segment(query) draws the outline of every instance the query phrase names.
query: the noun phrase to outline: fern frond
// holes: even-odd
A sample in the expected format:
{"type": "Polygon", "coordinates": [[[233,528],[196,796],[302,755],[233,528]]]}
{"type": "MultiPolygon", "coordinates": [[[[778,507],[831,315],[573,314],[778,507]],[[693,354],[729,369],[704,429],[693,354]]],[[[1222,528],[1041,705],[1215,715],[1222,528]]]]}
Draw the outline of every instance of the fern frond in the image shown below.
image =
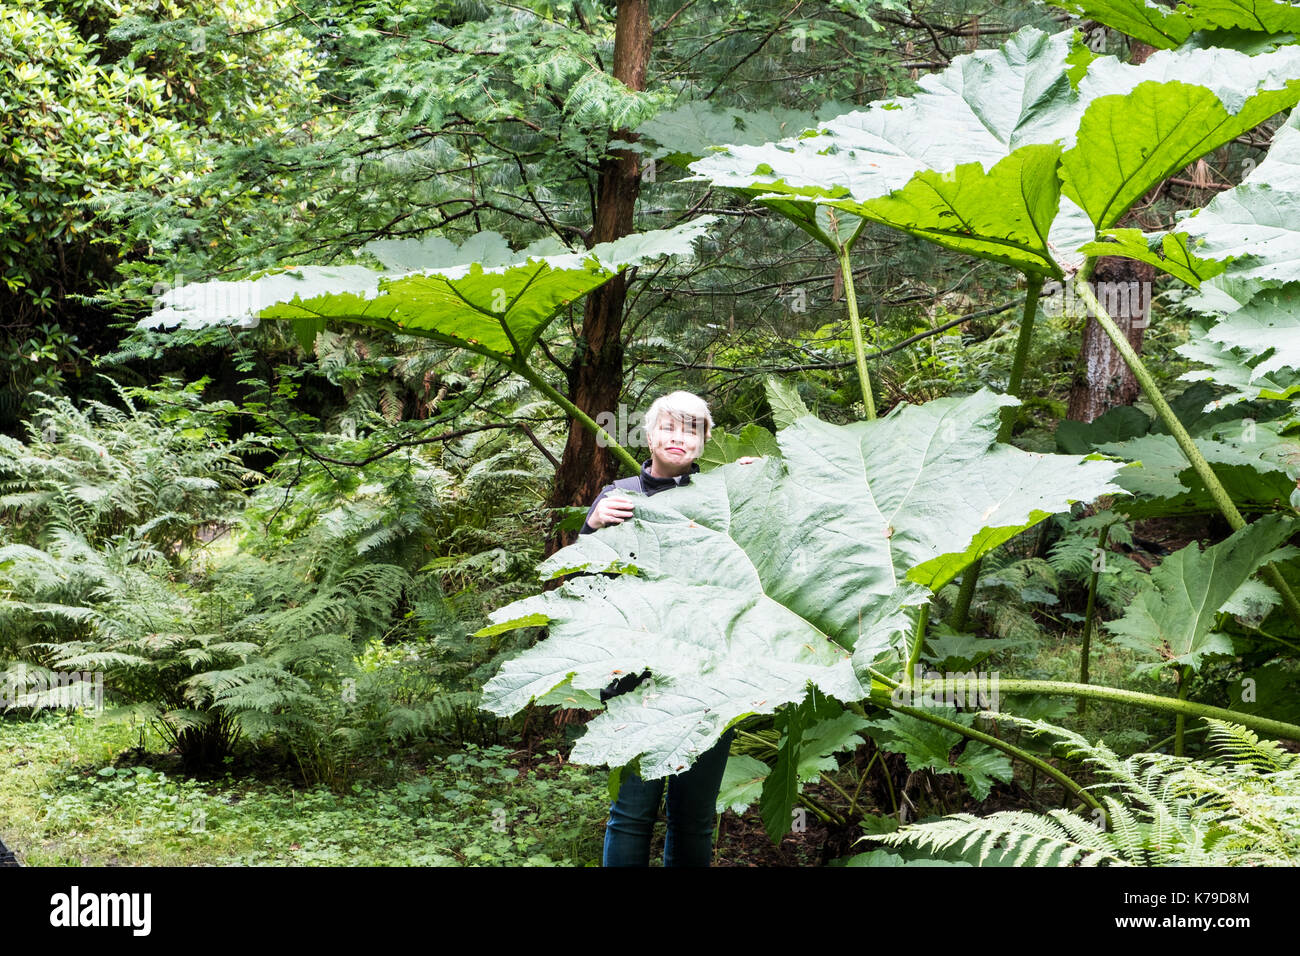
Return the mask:
{"type": "Polygon", "coordinates": [[[1283,771],[1300,765],[1300,755],[1284,751],[1276,741],[1262,741],[1256,733],[1243,726],[1213,719],[1207,719],[1208,739],[1212,749],[1221,757],[1238,764],[1245,764],[1260,772],[1283,771]]]}
{"type": "MultiPolygon", "coordinates": [[[[1076,827],[1063,825],[1059,817],[1070,816],[1063,811],[1057,810],[1042,816],[1022,811],[1002,811],[982,818],[963,813],[954,814],[934,822],[911,825],[895,833],[869,837],[869,839],[896,846],[910,845],[942,854],[953,849],[962,853],[978,851],[978,864],[983,865],[996,850],[999,859],[1015,866],[1080,865],[1131,865],[1123,857],[1089,837],[1087,844],[1078,841],[1076,834],[1082,833],[1076,827]]],[[[1085,822],[1096,834],[1103,831],[1085,822]]]]}
{"type": "Polygon", "coordinates": [[[1300,802],[1293,795],[1300,780],[1300,760],[1233,724],[1213,726],[1212,737],[1229,759],[1224,762],[1193,761],[1164,754],[1142,753],[1121,759],[1100,742],[1092,744],[1077,733],[1042,722],[1003,714],[997,717],[1030,733],[1053,736],[1066,757],[1083,760],[1101,779],[1090,788],[1105,806],[1104,828],[1058,809],[1043,815],[998,813],[982,820],[962,814],[934,823],[911,826],[879,840],[940,850],[981,848],[981,864],[993,849],[1002,850],[1015,865],[1112,863],[1112,859],[1139,866],[1292,864],[1300,859],[1300,802]]]}

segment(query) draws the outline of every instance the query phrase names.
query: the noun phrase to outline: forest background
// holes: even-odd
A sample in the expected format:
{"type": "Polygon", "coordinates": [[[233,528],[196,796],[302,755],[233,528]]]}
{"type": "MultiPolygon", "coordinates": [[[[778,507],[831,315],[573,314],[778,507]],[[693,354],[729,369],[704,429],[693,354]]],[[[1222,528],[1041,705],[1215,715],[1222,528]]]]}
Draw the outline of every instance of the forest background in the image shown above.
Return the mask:
{"type": "MultiPolygon", "coordinates": [[[[1000,438],[1027,452],[1079,454],[1158,430],[1155,409],[1073,288],[867,221],[847,258],[770,207],[691,175],[686,166],[720,144],[773,142],[877,100],[909,96],[963,55],[998,48],[1028,26],[1051,34],[1077,27],[1079,48],[1140,64],[1154,47],[1062,3],[872,0],[778,3],[174,2],[170,0],[47,0],[0,7],[0,355],[0,667],[4,701],[0,837],[30,863],[174,862],[588,864],[598,860],[607,774],[566,760],[591,709],[539,704],[508,720],[481,709],[483,685],[544,630],[486,628],[491,612],[541,589],[536,566],[572,539],[585,505],[626,463],[559,398],[606,427],[636,457],[634,427],[654,397],[680,387],[707,398],[719,429],[703,460],[712,469],[747,453],[780,456],[774,436],[807,412],[836,426],[988,388],[1021,396],[1000,438]],[[544,241],[579,250],[705,217],[711,222],[670,258],[633,245],[617,275],[557,311],[525,373],[471,348],[352,324],[273,322],[158,329],[151,317],[188,288],[284,268],[512,261],[544,241]],[[870,386],[860,376],[849,306],[861,315],[870,386]],[[1027,291],[1041,314],[1016,363],[1027,291]]],[[[1295,862],[1297,829],[1279,816],[1299,770],[1286,752],[1231,724],[1038,695],[1013,701],[999,726],[954,707],[947,728],[876,708],[758,714],[744,722],[723,797],[720,862],[893,864],[936,855],[961,863],[1067,863],[1093,853],[1105,862],[1295,862]],[[1191,809],[1230,792],[1250,766],[1262,774],[1244,845],[1206,836],[1191,809]],[[878,849],[857,841],[964,810],[1026,828],[1000,845],[968,818],[929,847],[878,849]],[[1073,793],[1058,766],[1083,783],[1152,776],[1072,815],[1056,809],[1073,793]],[[1158,838],[1166,812],[1188,838],[1181,858],[1158,838]],[[970,734],[1015,742],[1016,755],[970,734]]],[[[937,591],[926,664],[1102,684],[1294,723],[1297,652],[1278,590],[1251,576],[1282,552],[1291,527],[1279,525],[1182,654],[1101,630],[1145,594],[1165,594],[1152,572],[1168,556],[1225,543],[1238,527],[1209,507],[1172,495],[1178,505],[1124,514],[1087,501],[1034,524],[937,591]]],[[[1182,285],[1131,259],[1100,259],[1098,282],[1136,291],[1115,314],[1178,414],[1190,421],[1228,388],[1184,381],[1198,324],[1182,285]]],[[[1154,233],[1238,185],[1265,157],[1285,111],[1256,124],[1145,191],[1120,224],[1154,233]]],[[[1293,389],[1278,387],[1234,415],[1293,448],[1293,389]]],[[[1294,483],[1294,460],[1258,468],[1252,516],[1296,516],[1277,484],[1294,483]]]]}

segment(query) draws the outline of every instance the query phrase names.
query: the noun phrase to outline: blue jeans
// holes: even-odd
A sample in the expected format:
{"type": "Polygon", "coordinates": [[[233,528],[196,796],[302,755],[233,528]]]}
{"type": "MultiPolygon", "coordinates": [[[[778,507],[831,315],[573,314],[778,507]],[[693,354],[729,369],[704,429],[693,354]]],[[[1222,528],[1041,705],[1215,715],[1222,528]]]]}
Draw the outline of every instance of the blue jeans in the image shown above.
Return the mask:
{"type": "Polygon", "coordinates": [[[652,832],[666,784],[667,831],[664,849],[664,866],[709,866],[712,859],[717,799],[734,731],[729,731],[684,773],[646,782],[631,770],[624,776],[617,799],[611,806],[605,837],[603,866],[648,866],[652,832]]]}

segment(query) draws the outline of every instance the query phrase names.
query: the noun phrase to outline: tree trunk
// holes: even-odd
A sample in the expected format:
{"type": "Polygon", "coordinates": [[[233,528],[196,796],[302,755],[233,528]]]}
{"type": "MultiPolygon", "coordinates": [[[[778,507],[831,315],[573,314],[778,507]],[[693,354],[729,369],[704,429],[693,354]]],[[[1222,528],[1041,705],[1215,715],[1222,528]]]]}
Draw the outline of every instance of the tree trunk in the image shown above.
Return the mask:
{"type": "MultiPolygon", "coordinates": [[[[1066,418],[1089,423],[1111,408],[1135,403],[1140,391],[1136,380],[1110,340],[1090,316],[1085,326],[1077,365],[1069,396],[1066,418]]],[[[1093,288],[1102,304],[1125,332],[1135,351],[1141,354],[1143,335],[1149,316],[1151,284],[1154,278],[1154,267],[1118,257],[1104,257],[1098,260],[1093,277],[1093,288]],[[1136,283],[1139,294],[1135,296],[1129,283],[1136,283]]],[[[1140,41],[1129,39],[1130,63],[1140,66],[1156,49],[1140,41]]],[[[1129,216],[1122,222],[1133,226],[1129,216]]]]}
{"type": "MultiPolygon", "coordinates": [[[[1084,330],[1080,353],[1068,401],[1067,419],[1089,423],[1111,408],[1135,403],[1140,391],[1138,383],[1110,340],[1093,318],[1089,316],[1084,330]]],[[[1093,290],[1101,303],[1124,331],[1135,351],[1141,352],[1144,330],[1148,321],[1154,269],[1151,265],[1120,257],[1102,257],[1097,262],[1092,281],[1093,290]]]]}
{"type": "MultiPolygon", "coordinates": [[[[585,300],[582,331],[568,375],[568,397],[592,418],[604,411],[616,412],[623,388],[623,314],[627,288],[626,274],[622,274],[589,294],[585,300]]],[[[571,418],[568,437],[549,504],[553,507],[588,505],[618,473],[618,462],[607,449],[597,445],[595,434],[571,418]]],[[[634,232],[634,211],[639,192],[641,171],[638,153],[614,149],[599,167],[592,243],[612,241],[634,232]]],[[[617,11],[613,76],[634,91],[644,91],[652,41],[648,0],[620,0],[617,11]]],[[[545,550],[548,555],[574,539],[573,533],[562,534],[552,527],[545,550]]],[[[615,138],[634,139],[630,130],[619,130],[615,138]]]]}

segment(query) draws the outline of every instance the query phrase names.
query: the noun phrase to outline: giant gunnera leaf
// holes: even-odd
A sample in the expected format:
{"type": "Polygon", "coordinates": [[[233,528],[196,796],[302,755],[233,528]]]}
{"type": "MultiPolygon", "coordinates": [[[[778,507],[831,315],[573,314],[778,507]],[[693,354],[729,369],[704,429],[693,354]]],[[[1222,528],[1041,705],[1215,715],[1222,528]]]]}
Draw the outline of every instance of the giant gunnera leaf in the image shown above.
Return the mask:
{"type": "Polygon", "coordinates": [[[1191,309],[1211,313],[1232,312],[1247,304],[1261,289],[1274,288],[1300,278],[1300,125],[1300,116],[1293,114],[1289,122],[1275,133],[1269,152],[1234,188],[1218,194],[1202,209],[1185,212],[1172,231],[1143,235],[1135,229],[1105,230],[1108,241],[1085,247],[1089,254],[1107,254],[1139,259],[1201,288],[1202,295],[1185,303],[1191,309]]]}
{"type": "Polygon", "coordinates": [[[458,248],[441,240],[380,243],[370,250],[386,264],[410,271],[383,273],[357,266],[289,268],[246,282],[212,282],[181,286],[162,296],[163,308],[141,324],[152,327],[182,324],[188,328],[272,319],[291,320],[309,344],[329,319],[424,337],[476,351],[514,365],[525,360],[559,310],[633,265],[670,255],[685,255],[713,220],[705,216],[671,229],[639,233],[583,251],[541,255],[536,245],[514,254],[498,234],[479,234],[458,248]]]}
{"type": "Polygon", "coordinates": [[[686,166],[708,154],[716,144],[758,144],[793,135],[816,126],[819,121],[833,117],[850,109],[851,105],[831,101],[821,104],[812,112],[780,108],[758,111],[744,110],[707,101],[693,101],[659,113],[636,128],[637,142],[627,145],[655,159],[662,159],[675,165],[686,166]]]}
{"type": "Polygon", "coordinates": [[[955,249],[1010,263],[1023,271],[1060,273],[1048,249],[1048,232],[1058,211],[1060,185],[1056,173],[1061,141],[1071,136],[1078,122],[1077,97],[1069,76],[1076,43],[1072,32],[1051,36],[1027,27],[1001,47],[958,58],[944,72],[922,77],[917,95],[877,103],[822,123],[818,130],[759,146],[718,144],[726,148],[691,165],[692,171],[716,184],[758,197],[782,211],[776,200],[809,200],[920,235],[955,249]]]}
{"type": "Polygon", "coordinates": [[[1245,306],[1228,315],[1211,328],[1195,323],[1190,341],[1177,348],[1179,354],[1210,367],[1185,373],[1181,378],[1191,380],[1208,380],[1233,390],[1219,399],[1218,404],[1229,404],[1244,400],[1287,399],[1300,391],[1300,282],[1278,289],[1268,289],[1259,293],[1245,306]]]}
{"type": "Polygon", "coordinates": [[[1067,456],[1032,454],[995,442],[1000,409],[1016,400],[984,392],[898,408],[882,419],[837,427],[807,416],[777,434],[783,456],[748,465],[723,465],[676,489],[637,501],[634,519],[582,537],[541,565],[545,576],[585,571],[556,590],[519,601],[492,614],[493,625],[550,623],[550,637],[505,665],[484,689],[484,708],[507,715],[563,686],[577,700],[624,675],[650,670],[653,682],[611,701],[573,750],[574,762],[620,766],[639,760],[641,775],[652,779],[684,770],[736,720],[804,699],[810,685],[841,701],[861,700],[870,691],[864,668],[885,653],[910,621],[905,609],[922,603],[976,558],[1052,514],[1119,489],[1111,482],[1119,465],[1067,456]]]}
{"type": "Polygon", "coordinates": [[[1300,370],[1300,283],[1293,283],[1282,288],[1265,290],[1254,297],[1249,304],[1229,315],[1208,331],[1207,336],[1212,341],[1259,359],[1253,366],[1256,376],[1270,375],[1285,369],[1300,370]]]}
{"type": "Polygon", "coordinates": [[[730,145],[690,166],[700,177],[763,201],[803,226],[809,203],[843,210],[969,254],[1009,264],[1022,271],[1058,275],[1079,257],[1078,248],[1118,222],[1135,201],[1178,170],[1300,100],[1300,49],[1290,47],[1255,56],[1221,49],[1161,51],[1139,66],[1109,57],[1091,57],[1072,31],[1053,36],[1025,27],[999,49],[959,56],[945,71],[922,78],[915,96],[874,103],[795,136],[760,146],[730,145]]]}
{"type": "Polygon", "coordinates": [[[1182,0],[1175,4],[1158,3],[1151,0],[1044,0],[1086,19],[1099,22],[1157,48],[1170,49],[1184,45],[1195,33],[1204,32],[1206,42],[1224,45],[1224,39],[1245,40],[1300,33],[1300,9],[1290,0],[1182,0]]]}
{"type": "Polygon", "coordinates": [[[1114,226],[1135,201],[1175,172],[1300,101],[1300,48],[1290,47],[1253,57],[1233,50],[1216,49],[1157,52],[1139,66],[1122,63],[1110,56],[1094,60],[1080,84],[1080,99],[1088,102],[1071,146],[1062,156],[1063,194],[1081,206],[1099,231],[1114,226]]]}
{"type": "Polygon", "coordinates": [[[1226,262],[1228,277],[1269,286],[1292,281],[1300,277],[1300,129],[1296,125],[1300,117],[1295,117],[1276,132],[1268,155],[1233,189],[1220,193],[1203,208],[1182,218],[1175,230],[1191,238],[1196,256],[1226,262]]]}
{"type": "MultiPolygon", "coordinates": [[[[1231,390],[1217,399],[1210,407],[1221,407],[1243,401],[1255,401],[1261,399],[1285,400],[1300,392],[1300,371],[1286,368],[1263,371],[1258,367],[1267,359],[1273,358],[1275,354],[1271,345],[1260,355],[1252,355],[1250,350],[1234,347],[1212,339],[1204,322],[1194,322],[1188,342],[1176,348],[1178,354],[1207,367],[1186,372],[1179,378],[1190,381],[1209,381],[1231,390]]],[[[1295,338],[1300,338],[1300,328],[1290,331],[1295,338]]]]}
{"type": "Polygon", "coordinates": [[[1210,367],[1208,371],[1191,373],[1184,377],[1206,378],[1234,389],[1226,400],[1291,397],[1300,383],[1300,281],[1300,153],[1300,118],[1294,117],[1276,133],[1268,155],[1238,186],[1217,196],[1206,207],[1183,219],[1176,228],[1194,245],[1197,255],[1226,262],[1226,272],[1202,286],[1202,295],[1188,304],[1190,308],[1227,314],[1180,349],[1184,355],[1210,367]]]}

